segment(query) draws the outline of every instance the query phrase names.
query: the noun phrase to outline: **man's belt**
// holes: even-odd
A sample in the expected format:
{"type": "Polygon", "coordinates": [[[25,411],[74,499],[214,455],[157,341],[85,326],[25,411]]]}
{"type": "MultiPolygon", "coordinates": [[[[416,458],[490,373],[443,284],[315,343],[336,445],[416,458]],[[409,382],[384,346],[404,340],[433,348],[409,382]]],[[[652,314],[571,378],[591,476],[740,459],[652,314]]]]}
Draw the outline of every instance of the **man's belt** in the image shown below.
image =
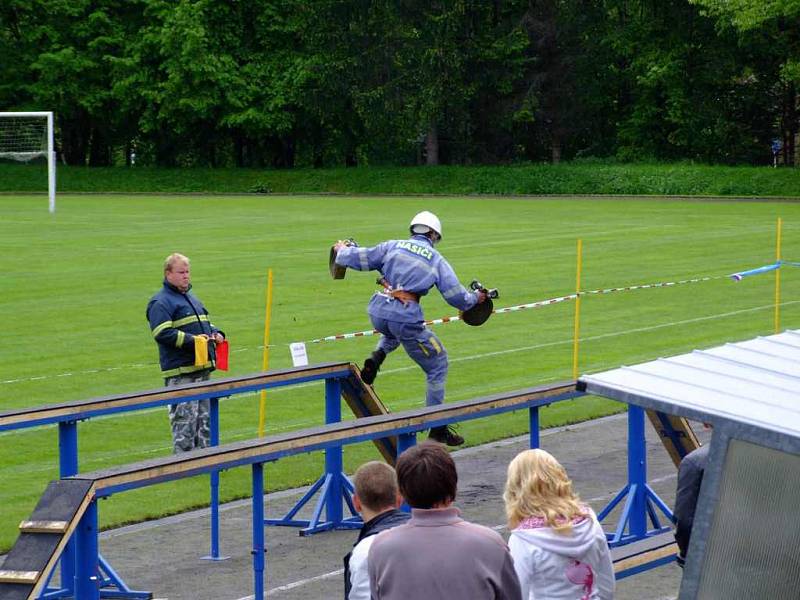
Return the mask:
{"type": "Polygon", "coordinates": [[[389,282],[384,278],[380,278],[375,281],[384,287],[384,289],[381,293],[395,299],[399,300],[404,304],[411,302],[419,303],[420,299],[420,295],[416,293],[405,290],[395,290],[389,282]]]}
{"type": "Polygon", "coordinates": [[[420,298],[419,294],[418,294],[404,290],[387,290],[385,292],[393,298],[400,300],[403,304],[407,304],[411,302],[419,303],[420,298]]]}

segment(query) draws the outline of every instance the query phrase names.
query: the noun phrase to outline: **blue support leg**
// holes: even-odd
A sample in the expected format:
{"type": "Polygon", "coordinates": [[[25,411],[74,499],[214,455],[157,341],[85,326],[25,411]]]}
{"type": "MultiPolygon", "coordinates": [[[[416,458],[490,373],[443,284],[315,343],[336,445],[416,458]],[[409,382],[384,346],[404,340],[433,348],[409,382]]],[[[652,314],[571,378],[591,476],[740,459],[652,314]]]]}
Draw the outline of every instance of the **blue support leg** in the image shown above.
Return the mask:
{"type": "Polygon", "coordinates": [[[74,580],[74,589],[75,597],[84,600],[99,600],[100,594],[98,540],[98,524],[97,501],[93,500],[87,508],[77,527],[75,536],[77,557],[74,580]]]}
{"type": "Polygon", "coordinates": [[[642,539],[647,536],[646,476],[647,472],[646,467],[645,416],[643,408],[633,405],[629,405],[628,424],[629,451],[628,462],[628,481],[632,484],[631,491],[632,502],[630,506],[629,521],[629,532],[637,539],[642,539]]]}
{"type": "MultiPolygon", "coordinates": [[[[331,523],[338,523],[342,521],[343,514],[342,505],[342,492],[341,481],[343,473],[343,451],[341,446],[325,449],[325,471],[330,477],[328,488],[325,495],[326,501],[326,510],[327,520],[331,523]]],[[[326,424],[337,423],[341,421],[341,387],[338,379],[327,379],[325,383],[326,405],[326,424]]]]}
{"type": "Polygon", "coordinates": [[[342,497],[347,507],[351,514],[357,515],[358,513],[355,508],[353,501],[354,487],[352,482],[347,476],[343,474],[341,483],[342,487],[342,497]]]}
{"type": "Polygon", "coordinates": [[[534,449],[540,447],[540,434],[539,411],[539,406],[533,406],[529,408],[529,448],[534,449]]]}
{"type": "Polygon", "coordinates": [[[404,452],[408,449],[412,447],[417,444],[416,437],[416,432],[409,432],[411,433],[402,434],[398,435],[397,448],[397,452],[396,459],[404,452]]]}
{"type": "MultiPolygon", "coordinates": [[[[210,477],[210,555],[202,557],[203,560],[209,560],[220,561],[228,559],[230,557],[220,555],[219,530],[219,471],[211,471],[210,477]]],[[[219,420],[219,398],[211,398],[209,412],[210,442],[211,447],[215,447],[219,445],[219,435],[220,431],[219,420]]]]}
{"type": "Polygon", "coordinates": [[[606,535],[612,547],[637,541],[667,531],[670,527],[662,527],[658,519],[655,509],[657,506],[671,521],[672,515],[666,505],[647,484],[647,467],[644,408],[630,404],[628,410],[628,483],[598,515],[598,519],[602,521],[622,499],[626,499],[614,533],[606,535]],[[648,529],[648,516],[654,528],[648,529]]]}
{"type": "Polygon", "coordinates": [[[100,578],[100,598],[118,598],[131,599],[150,600],[153,596],[152,592],[132,590],[122,579],[105,559],[100,555],[98,555],[98,571],[100,578]]]}
{"type": "Polygon", "coordinates": [[[631,484],[627,484],[626,486],[622,488],[607,506],[598,513],[598,520],[603,521],[611,512],[621,500],[627,496],[631,484]]]}
{"type": "Polygon", "coordinates": [[[265,559],[264,532],[264,496],[263,463],[254,463],[252,467],[252,523],[254,588],[254,600],[264,600],[264,581],[265,559]]]}
{"type": "MultiPolygon", "coordinates": [[[[647,489],[648,501],[655,504],[660,511],[665,515],[670,523],[674,522],[674,518],[673,514],[671,510],[649,485],[647,485],[647,489]]],[[[669,529],[669,526],[664,529],[669,529]]]]}
{"type": "Polygon", "coordinates": [[[649,487],[646,487],[645,492],[645,502],[646,506],[647,514],[650,519],[650,521],[655,529],[660,530],[662,529],[662,527],[654,506],[649,497],[648,492],[649,487]]]}
{"type": "MultiPolygon", "coordinates": [[[[397,435],[397,452],[396,459],[406,450],[416,445],[416,432],[409,432],[411,433],[397,435]]],[[[409,514],[411,512],[411,508],[404,499],[399,509],[409,514]]]]}
{"type": "MultiPolygon", "coordinates": [[[[301,527],[299,534],[303,536],[334,529],[360,529],[362,522],[349,497],[353,487],[343,472],[342,446],[325,449],[325,472],[285,516],[279,519],[265,519],[264,525],[301,527]],[[293,518],[303,508],[319,490],[319,496],[310,519],[306,520],[293,518]],[[343,514],[343,501],[348,507],[352,515],[346,518],[343,514]],[[322,520],[323,507],[327,518],[322,520]]],[[[338,378],[325,379],[326,407],[326,424],[341,422],[341,384],[338,378]]]]}
{"type": "MultiPolygon", "coordinates": [[[[76,421],[59,422],[59,473],[61,478],[68,477],[78,472],[78,434],[76,421]]],[[[61,587],[67,596],[72,595],[75,573],[75,541],[73,536],[67,543],[62,555],[60,564],[61,572],[61,587]]]]}
{"type": "Polygon", "coordinates": [[[627,488],[628,492],[625,500],[615,532],[609,540],[609,545],[612,547],[626,543],[635,539],[629,539],[630,536],[625,536],[625,530],[630,526],[630,519],[634,504],[637,491],[637,484],[630,484],[627,488]]]}
{"type": "Polygon", "coordinates": [[[316,503],[310,519],[305,527],[300,530],[300,535],[303,536],[319,532],[333,529],[333,523],[329,520],[321,520],[323,510],[327,505],[331,487],[331,483],[334,476],[327,473],[323,478],[323,483],[320,489],[320,494],[316,503]]]}

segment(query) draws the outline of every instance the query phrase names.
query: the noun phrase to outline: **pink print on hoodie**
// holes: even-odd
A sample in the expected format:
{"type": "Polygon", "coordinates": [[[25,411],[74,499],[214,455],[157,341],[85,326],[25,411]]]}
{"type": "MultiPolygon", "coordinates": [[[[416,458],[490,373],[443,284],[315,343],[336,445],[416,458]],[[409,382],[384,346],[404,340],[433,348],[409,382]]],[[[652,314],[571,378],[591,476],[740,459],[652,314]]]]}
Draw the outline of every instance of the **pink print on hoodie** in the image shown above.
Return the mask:
{"type": "Polygon", "coordinates": [[[543,518],[533,517],[525,519],[510,533],[509,546],[523,593],[523,600],[534,598],[538,600],[612,600],[615,584],[610,554],[605,535],[592,510],[586,505],[584,514],[572,520],[570,532],[558,533],[547,525],[543,518]]]}

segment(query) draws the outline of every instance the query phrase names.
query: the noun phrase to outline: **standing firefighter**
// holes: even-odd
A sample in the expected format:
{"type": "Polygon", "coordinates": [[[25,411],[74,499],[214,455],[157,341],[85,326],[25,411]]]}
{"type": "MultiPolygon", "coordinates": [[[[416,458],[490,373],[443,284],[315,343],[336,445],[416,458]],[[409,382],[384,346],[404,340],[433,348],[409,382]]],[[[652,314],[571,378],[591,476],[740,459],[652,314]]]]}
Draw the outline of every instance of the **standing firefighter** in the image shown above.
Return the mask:
{"type": "MultiPolygon", "coordinates": [[[[162,289],[152,297],[147,306],[146,315],[154,338],[158,345],[161,368],[166,387],[207,380],[215,367],[215,344],[225,340],[224,333],[211,323],[207,311],[200,300],[190,292],[190,264],[188,258],[175,252],[166,258],[164,265],[164,280],[162,289]]],[[[206,399],[169,405],[169,413],[175,453],[208,447],[210,443],[209,414],[210,401],[206,399]]]]}
{"type": "MultiPolygon", "coordinates": [[[[384,287],[372,296],[368,306],[368,311],[374,328],[382,334],[376,349],[364,362],[362,377],[367,384],[372,384],[385,357],[401,344],[409,356],[423,369],[427,377],[426,405],[440,405],[444,400],[448,361],[447,353],[439,338],[425,326],[420,300],[434,285],[449,304],[463,311],[485,301],[487,296],[483,290],[469,291],[459,281],[451,266],[434,247],[442,239],[442,229],[439,219],[432,212],[424,211],[416,215],[410,222],[411,239],[385,241],[373,247],[363,248],[340,241],[334,246],[337,265],[363,271],[376,269],[382,275],[378,282],[384,287]]],[[[431,429],[429,438],[451,446],[463,445],[464,439],[447,425],[431,429]]]]}

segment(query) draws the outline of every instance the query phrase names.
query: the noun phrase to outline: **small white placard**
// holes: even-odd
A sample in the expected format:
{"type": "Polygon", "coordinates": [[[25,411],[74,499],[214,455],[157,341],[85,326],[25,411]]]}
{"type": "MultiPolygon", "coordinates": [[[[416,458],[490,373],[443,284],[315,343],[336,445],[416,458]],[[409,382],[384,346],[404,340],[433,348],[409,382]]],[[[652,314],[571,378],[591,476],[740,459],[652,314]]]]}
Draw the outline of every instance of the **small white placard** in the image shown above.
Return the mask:
{"type": "Polygon", "coordinates": [[[305,342],[290,343],[290,350],[292,358],[293,366],[297,367],[302,366],[308,366],[308,359],[305,342]]]}

